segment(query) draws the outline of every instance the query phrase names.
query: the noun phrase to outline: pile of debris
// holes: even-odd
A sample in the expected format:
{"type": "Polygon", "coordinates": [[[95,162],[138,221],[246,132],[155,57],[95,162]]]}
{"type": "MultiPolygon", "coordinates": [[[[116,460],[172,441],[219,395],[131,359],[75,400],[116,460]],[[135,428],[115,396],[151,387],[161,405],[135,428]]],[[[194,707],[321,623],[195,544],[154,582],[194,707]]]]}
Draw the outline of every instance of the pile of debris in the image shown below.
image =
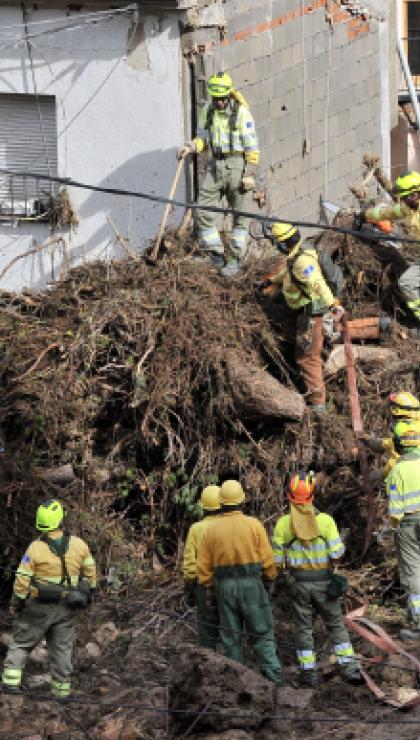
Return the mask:
{"type": "MultiPolygon", "coordinates": [[[[74,269],[48,292],[0,295],[1,397],[0,405],[4,451],[0,487],[0,567],[12,570],[32,533],[34,511],[42,498],[59,495],[69,511],[70,522],[91,542],[103,569],[112,564],[115,579],[122,579],[129,563],[177,564],[186,528],[197,513],[196,501],[202,486],[224,477],[240,476],[249,495],[249,509],[268,521],[280,510],[285,482],[292,468],[312,464],[328,473],[328,482],[320,494],[320,504],[331,507],[342,525],[351,528],[356,546],[362,536],[365,510],[354,453],[343,362],[333,363],[328,383],[329,415],[315,426],[306,409],[293,361],[293,322],[282,300],[258,295],[256,285],[279,258],[270,256],[251,262],[237,280],[224,280],[210,267],[196,262],[174,238],[170,252],[154,267],[143,259],[91,264],[74,269]]],[[[368,364],[360,365],[360,393],[367,429],[380,434],[386,426],[386,393],[400,387],[419,392],[417,352],[411,338],[394,322],[390,332],[377,340],[368,364]],[[384,350],[393,359],[384,364],[384,350]]],[[[391,290],[390,268],[384,271],[382,255],[359,240],[326,231],[320,240],[344,268],[346,280],[343,302],[352,318],[377,315],[381,305],[398,312],[391,290]]]]}

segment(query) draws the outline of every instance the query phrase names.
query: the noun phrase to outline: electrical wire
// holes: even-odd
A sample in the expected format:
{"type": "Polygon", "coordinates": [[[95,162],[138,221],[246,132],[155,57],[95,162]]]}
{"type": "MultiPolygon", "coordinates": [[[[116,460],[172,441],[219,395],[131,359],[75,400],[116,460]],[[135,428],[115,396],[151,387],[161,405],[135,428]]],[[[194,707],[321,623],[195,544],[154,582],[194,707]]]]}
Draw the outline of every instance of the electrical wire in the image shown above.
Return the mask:
{"type": "MultiPolygon", "coordinates": [[[[115,9],[99,11],[88,13],[79,14],[75,16],[68,16],[69,21],[72,17],[77,21],[80,17],[85,18],[119,14],[138,9],[138,5],[131,4],[119,9],[115,9]]],[[[63,21],[63,16],[50,19],[47,19],[35,21],[28,21],[27,26],[43,25],[63,21]]],[[[16,29],[24,27],[25,24],[21,23],[7,26],[2,26],[2,31],[16,29]]]]}
{"type": "Polygon", "coordinates": [[[68,178],[63,178],[56,176],[50,176],[42,173],[26,171],[18,171],[8,168],[0,168],[0,173],[23,177],[30,177],[36,179],[59,183],[67,187],[74,187],[91,191],[120,196],[136,198],[163,204],[167,204],[185,209],[199,210],[226,215],[234,215],[260,221],[266,224],[271,224],[279,221],[289,223],[299,227],[313,228],[324,231],[331,231],[361,238],[365,241],[375,242],[382,241],[412,244],[420,244],[420,240],[405,237],[394,234],[376,235],[365,233],[361,235],[360,231],[331,224],[322,224],[315,222],[301,221],[283,216],[269,216],[265,214],[215,206],[207,206],[196,203],[177,200],[144,192],[115,188],[109,188],[101,186],[95,186],[68,178]]]}

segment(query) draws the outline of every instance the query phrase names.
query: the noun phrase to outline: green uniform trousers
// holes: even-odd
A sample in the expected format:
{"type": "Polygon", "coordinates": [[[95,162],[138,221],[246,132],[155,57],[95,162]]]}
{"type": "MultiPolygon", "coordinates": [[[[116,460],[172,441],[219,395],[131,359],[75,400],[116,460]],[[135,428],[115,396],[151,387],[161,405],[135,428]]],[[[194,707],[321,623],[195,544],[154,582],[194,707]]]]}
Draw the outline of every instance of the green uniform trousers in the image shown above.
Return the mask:
{"type": "Polygon", "coordinates": [[[242,631],[246,630],[257,657],[259,667],[264,676],[275,683],[281,684],[281,665],[277,655],[273,629],[272,614],[268,596],[260,576],[246,576],[240,577],[215,578],[215,588],[219,610],[221,639],[225,656],[242,663],[242,631]]]}
{"type": "Polygon", "coordinates": [[[403,272],[398,281],[398,284],[407,306],[412,312],[417,320],[420,321],[420,261],[411,265],[408,269],[403,272]]]}
{"type": "MultiPolygon", "coordinates": [[[[238,210],[250,210],[252,203],[252,195],[241,191],[240,183],[244,169],[244,159],[242,155],[232,155],[222,159],[213,159],[208,163],[205,175],[200,187],[198,205],[220,207],[222,195],[226,196],[230,208],[238,210]]],[[[216,254],[223,255],[224,249],[216,223],[216,214],[208,211],[197,210],[197,220],[203,249],[216,254]]],[[[250,219],[234,215],[233,220],[233,227],[230,245],[231,252],[238,260],[246,253],[246,240],[250,219]]]]}
{"type": "Polygon", "coordinates": [[[400,523],[396,531],[395,536],[400,581],[408,596],[408,610],[410,620],[416,629],[420,629],[420,511],[412,514],[406,514],[400,523]]]}
{"type": "Polygon", "coordinates": [[[340,601],[336,598],[332,599],[328,598],[327,593],[328,580],[312,581],[296,582],[292,590],[292,602],[296,631],[296,649],[299,666],[303,670],[316,670],[316,656],[314,650],[313,619],[314,612],[322,617],[333,645],[338,664],[344,675],[347,668],[353,669],[356,662],[348,632],[345,626],[340,601]]]}
{"type": "Polygon", "coordinates": [[[58,696],[67,696],[70,692],[70,679],[72,671],[72,652],[76,618],[74,609],[64,604],[50,604],[41,603],[34,599],[29,599],[21,613],[14,622],[12,639],[5,659],[2,680],[4,685],[20,686],[22,673],[28,654],[42,639],[46,639],[49,663],[52,676],[52,692],[58,696]]]}
{"type": "Polygon", "coordinates": [[[195,589],[196,607],[197,627],[199,644],[204,647],[215,650],[217,645],[219,632],[219,617],[217,607],[209,606],[206,594],[208,590],[199,584],[197,584],[195,589]]]}

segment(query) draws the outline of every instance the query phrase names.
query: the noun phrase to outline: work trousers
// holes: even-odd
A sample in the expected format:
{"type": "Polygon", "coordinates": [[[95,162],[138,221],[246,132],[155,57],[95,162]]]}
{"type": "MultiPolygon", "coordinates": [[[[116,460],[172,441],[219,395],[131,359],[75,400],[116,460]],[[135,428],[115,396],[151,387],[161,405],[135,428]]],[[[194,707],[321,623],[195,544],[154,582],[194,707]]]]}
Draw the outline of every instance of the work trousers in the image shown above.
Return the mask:
{"type": "Polygon", "coordinates": [[[219,610],[220,626],[220,634],[225,656],[239,662],[243,661],[242,646],[242,634],[245,630],[254,649],[260,670],[265,677],[277,684],[281,684],[281,666],[276,652],[271,609],[267,592],[262,582],[261,576],[246,576],[240,577],[215,578],[215,587],[219,610]]]}
{"type": "MultiPolygon", "coordinates": [[[[225,195],[230,208],[243,211],[250,210],[252,195],[241,191],[241,180],[244,169],[244,159],[242,155],[232,155],[222,159],[213,159],[208,163],[205,175],[200,187],[198,205],[220,207],[223,195],[225,195]]],[[[224,254],[224,249],[216,223],[216,214],[208,211],[197,210],[197,222],[199,229],[202,248],[206,251],[220,255],[224,254]]],[[[235,258],[239,259],[245,255],[246,249],[246,241],[250,219],[234,215],[233,220],[233,228],[230,243],[230,251],[235,258]]]]}
{"type": "Polygon", "coordinates": [[[320,581],[310,581],[298,582],[293,586],[292,603],[296,632],[296,649],[299,666],[303,670],[316,670],[316,655],[314,649],[314,636],[313,631],[314,613],[320,615],[326,625],[340,669],[345,674],[347,670],[353,670],[356,662],[348,632],[344,624],[344,620],[339,598],[330,599],[327,595],[328,579],[320,581]]]}
{"type": "Polygon", "coordinates": [[[419,322],[420,320],[420,261],[411,265],[408,269],[403,272],[398,281],[398,285],[408,308],[409,308],[419,322]]]}
{"type": "Polygon", "coordinates": [[[217,645],[219,632],[219,618],[217,606],[208,604],[207,589],[199,584],[197,584],[195,589],[196,607],[197,627],[199,644],[204,647],[215,650],[217,645]]]}
{"type": "Polygon", "coordinates": [[[395,536],[400,581],[407,594],[407,603],[410,622],[414,625],[416,629],[420,630],[420,512],[416,512],[412,514],[406,514],[400,523],[396,531],[395,536]]]}
{"type": "Polygon", "coordinates": [[[2,680],[3,684],[7,685],[20,686],[22,673],[28,654],[42,639],[46,639],[49,663],[52,676],[52,693],[58,696],[67,696],[70,692],[70,681],[72,670],[72,653],[76,618],[74,609],[64,604],[44,604],[34,599],[29,599],[21,613],[14,622],[12,639],[5,659],[2,680]]]}
{"type": "Polygon", "coordinates": [[[296,335],[295,356],[296,362],[301,371],[306,388],[307,393],[306,398],[307,402],[312,405],[325,405],[326,401],[326,393],[323,375],[322,353],[324,344],[323,320],[322,316],[318,316],[310,318],[302,312],[298,315],[296,325],[296,335]]]}

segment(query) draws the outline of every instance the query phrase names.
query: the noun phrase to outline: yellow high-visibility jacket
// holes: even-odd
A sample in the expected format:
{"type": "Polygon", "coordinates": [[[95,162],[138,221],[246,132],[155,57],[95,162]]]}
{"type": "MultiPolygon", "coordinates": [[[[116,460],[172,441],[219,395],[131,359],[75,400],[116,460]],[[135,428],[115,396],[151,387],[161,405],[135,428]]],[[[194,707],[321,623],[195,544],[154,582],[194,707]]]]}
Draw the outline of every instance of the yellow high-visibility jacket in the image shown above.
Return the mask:
{"type": "MultiPolygon", "coordinates": [[[[62,576],[62,565],[60,557],[52,552],[47,543],[40,539],[32,542],[25,553],[16,572],[13,590],[15,595],[20,598],[25,598],[29,595],[36,597],[38,593],[36,586],[31,583],[35,580],[50,583],[60,583],[62,576]]],[[[72,585],[76,586],[81,575],[89,580],[91,588],[96,588],[96,566],[87,544],[80,538],[71,535],[65,558],[67,569],[72,585]]],[[[55,540],[63,536],[61,529],[47,536],[55,540]]]]}
{"type": "Polygon", "coordinates": [[[204,534],[208,527],[218,516],[218,514],[214,515],[207,515],[200,521],[195,523],[190,527],[185,544],[183,560],[183,577],[185,581],[195,581],[197,577],[197,560],[204,534]]]}
{"type": "Polygon", "coordinates": [[[406,514],[420,511],[420,449],[407,451],[405,454],[401,455],[389,474],[386,480],[386,488],[388,496],[388,514],[393,526],[406,514]]]}
{"type": "Polygon", "coordinates": [[[248,108],[243,105],[238,105],[234,128],[231,132],[231,125],[235,102],[231,101],[225,110],[213,109],[211,115],[212,120],[210,130],[207,126],[209,111],[213,103],[207,103],[203,108],[200,115],[197,130],[197,135],[194,140],[195,148],[198,153],[211,146],[215,150],[219,150],[222,154],[237,153],[243,153],[245,161],[255,165],[259,165],[259,149],[254,120],[248,108]]]}
{"type": "Polygon", "coordinates": [[[365,219],[368,221],[379,221],[383,220],[398,221],[403,221],[413,239],[420,239],[420,210],[414,210],[408,207],[405,203],[401,202],[387,206],[381,205],[367,209],[365,213],[365,219]]]}
{"type": "Polygon", "coordinates": [[[292,250],[288,256],[285,265],[278,273],[271,277],[271,283],[276,284],[282,284],[283,295],[289,307],[296,310],[312,303],[317,313],[322,313],[328,310],[334,303],[334,297],[324,277],[318,261],[318,257],[316,249],[307,248],[295,259],[303,245],[301,240],[292,250]],[[288,265],[294,262],[291,276],[288,265]]]}
{"type": "Polygon", "coordinates": [[[197,563],[197,574],[199,583],[209,588],[212,584],[214,577],[245,575],[255,573],[259,565],[264,578],[274,580],[276,576],[276,569],[273,555],[265,528],[256,518],[244,515],[241,511],[236,510],[231,512],[222,513],[207,529],[203,537],[197,563]]]}
{"type": "Polygon", "coordinates": [[[312,570],[326,569],[330,559],[334,560],[340,558],[343,554],[345,549],[334,520],[330,515],[319,512],[316,516],[320,536],[308,542],[304,542],[298,539],[293,532],[290,514],[282,516],[277,522],[275,527],[272,541],[276,565],[279,569],[288,566],[295,569],[312,570]]]}

